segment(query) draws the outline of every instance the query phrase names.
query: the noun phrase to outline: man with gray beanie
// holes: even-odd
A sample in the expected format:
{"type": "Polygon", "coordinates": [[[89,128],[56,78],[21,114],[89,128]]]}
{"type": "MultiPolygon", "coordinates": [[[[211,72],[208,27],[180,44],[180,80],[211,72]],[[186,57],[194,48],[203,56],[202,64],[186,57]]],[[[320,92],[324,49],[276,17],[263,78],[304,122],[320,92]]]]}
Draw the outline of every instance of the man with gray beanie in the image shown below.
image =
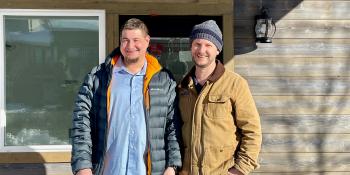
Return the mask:
{"type": "Polygon", "coordinates": [[[214,20],[208,20],[193,27],[190,38],[192,59],[195,65],[182,80],[178,86],[178,90],[179,106],[183,123],[182,127],[183,145],[183,166],[180,172],[183,175],[212,175],[221,174],[237,175],[248,174],[259,166],[257,159],[260,151],[262,139],[260,118],[246,80],[239,75],[226,69],[222,63],[216,59],[223,47],[222,32],[214,20]]]}

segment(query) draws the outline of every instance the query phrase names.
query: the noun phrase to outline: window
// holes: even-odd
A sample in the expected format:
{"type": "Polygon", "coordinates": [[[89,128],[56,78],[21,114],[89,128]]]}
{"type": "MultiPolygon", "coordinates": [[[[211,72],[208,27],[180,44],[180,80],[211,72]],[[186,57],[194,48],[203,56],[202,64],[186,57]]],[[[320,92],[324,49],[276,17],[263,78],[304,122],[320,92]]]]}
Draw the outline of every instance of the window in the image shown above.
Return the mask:
{"type": "Polygon", "coordinates": [[[8,151],[19,152],[54,150],[70,150],[68,132],[71,124],[74,99],[86,73],[90,71],[92,67],[104,61],[105,55],[105,12],[101,10],[3,10],[0,13],[0,94],[0,152],[8,151]]]}
{"type": "Polygon", "coordinates": [[[151,37],[151,41],[149,50],[152,55],[156,56],[161,65],[162,65],[171,71],[176,81],[179,82],[192,67],[193,65],[190,48],[189,38],[171,37],[173,38],[163,37],[151,37]]]}

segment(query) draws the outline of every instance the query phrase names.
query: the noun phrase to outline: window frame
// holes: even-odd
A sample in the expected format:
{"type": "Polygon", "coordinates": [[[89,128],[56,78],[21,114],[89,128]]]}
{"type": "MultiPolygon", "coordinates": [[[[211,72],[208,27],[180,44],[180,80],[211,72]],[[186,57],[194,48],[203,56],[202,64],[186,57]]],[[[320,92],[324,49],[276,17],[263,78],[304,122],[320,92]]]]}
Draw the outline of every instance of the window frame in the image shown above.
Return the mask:
{"type": "Polygon", "coordinates": [[[61,16],[68,17],[91,16],[98,17],[99,25],[99,63],[103,63],[105,58],[106,52],[106,14],[105,10],[93,10],[89,9],[85,10],[77,9],[79,10],[68,10],[46,9],[0,9],[0,74],[0,153],[5,152],[66,152],[71,150],[71,145],[37,145],[15,146],[5,146],[5,140],[6,114],[5,110],[6,98],[6,81],[5,62],[6,58],[5,41],[5,29],[4,20],[5,16],[46,16],[50,17],[61,16]]]}

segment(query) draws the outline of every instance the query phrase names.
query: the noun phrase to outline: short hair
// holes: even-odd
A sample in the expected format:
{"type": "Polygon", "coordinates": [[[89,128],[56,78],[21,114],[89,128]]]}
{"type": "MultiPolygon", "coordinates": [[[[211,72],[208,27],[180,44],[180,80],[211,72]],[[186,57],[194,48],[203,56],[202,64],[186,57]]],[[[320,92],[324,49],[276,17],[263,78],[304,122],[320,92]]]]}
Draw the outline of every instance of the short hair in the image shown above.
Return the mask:
{"type": "Polygon", "coordinates": [[[135,18],[130,18],[132,19],[127,20],[124,24],[121,29],[121,31],[128,30],[139,29],[145,33],[146,35],[150,34],[148,33],[148,29],[145,23],[139,19],[135,18]]]}

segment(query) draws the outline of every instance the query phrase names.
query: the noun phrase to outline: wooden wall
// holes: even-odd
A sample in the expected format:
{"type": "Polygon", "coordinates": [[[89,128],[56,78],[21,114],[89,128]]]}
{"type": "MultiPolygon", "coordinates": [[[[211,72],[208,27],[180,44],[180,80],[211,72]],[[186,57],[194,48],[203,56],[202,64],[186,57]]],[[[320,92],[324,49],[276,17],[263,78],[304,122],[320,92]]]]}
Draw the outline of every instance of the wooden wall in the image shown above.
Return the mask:
{"type": "Polygon", "coordinates": [[[260,159],[261,166],[254,174],[268,175],[281,174],[336,175],[350,174],[350,46],[350,0],[234,0],[234,55],[235,71],[245,77],[248,81],[262,119],[263,143],[260,159]],[[262,6],[268,7],[272,16],[276,22],[277,30],[272,44],[254,43],[254,16],[262,6]]]}
{"type": "MultiPolygon", "coordinates": [[[[0,0],[0,8],[3,9],[102,9],[106,11],[106,50],[110,51],[116,47],[119,43],[119,30],[119,15],[205,15],[222,16],[223,20],[223,24],[222,28],[225,36],[224,41],[224,57],[229,59],[224,61],[229,65],[232,59],[233,35],[232,29],[233,23],[233,1],[231,0],[0,0]]],[[[70,164],[70,152],[42,152],[30,153],[22,152],[18,153],[6,152],[0,152],[0,175],[12,175],[16,174],[27,175],[71,175],[70,164]]]]}
{"type": "MultiPolygon", "coordinates": [[[[350,102],[349,98],[350,92],[350,0],[234,0],[234,69],[248,80],[262,118],[263,136],[263,146],[260,161],[261,167],[252,174],[259,175],[301,174],[314,175],[341,175],[350,174],[350,102]],[[256,44],[254,40],[254,16],[262,6],[269,7],[277,26],[277,31],[272,44],[256,44]]],[[[89,8],[94,7],[107,10],[107,21],[113,21],[115,13],[131,5],[113,6],[116,0],[92,0],[74,1],[61,0],[68,3],[58,1],[36,0],[40,8],[55,8],[62,9],[89,8]]],[[[44,174],[70,174],[69,163],[63,164],[45,164],[40,167],[33,165],[38,171],[44,169],[44,174]]],[[[31,1],[15,0],[0,0],[0,8],[34,8],[38,6],[31,1]]],[[[23,167],[11,164],[0,166],[0,175],[7,174],[13,174],[15,167],[29,173],[31,164],[23,167]]],[[[175,11],[164,5],[164,11],[170,11],[176,14],[182,14],[188,12],[187,8],[181,11],[175,11]]],[[[130,13],[135,13],[143,9],[133,8],[130,13]]],[[[183,3],[192,2],[192,0],[180,0],[180,6],[183,3]]],[[[210,0],[199,0],[201,2],[210,4],[210,0]]],[[[215,9],[224,7],[214,5],[210,8],[215,9]]],[[[107,35],[115,35],[115,31],[109,31],[107,35]]],[[[110,22],[108,26],[112,27],[118,25],[110,22]]],[[[224,0],[213,0],[213,2],[221,2],[224,0]]],[[[113,46],[113,40],[108,45],[113,46]]],[[[200,5],[195,7],[201,9],[200,5]]]]}

